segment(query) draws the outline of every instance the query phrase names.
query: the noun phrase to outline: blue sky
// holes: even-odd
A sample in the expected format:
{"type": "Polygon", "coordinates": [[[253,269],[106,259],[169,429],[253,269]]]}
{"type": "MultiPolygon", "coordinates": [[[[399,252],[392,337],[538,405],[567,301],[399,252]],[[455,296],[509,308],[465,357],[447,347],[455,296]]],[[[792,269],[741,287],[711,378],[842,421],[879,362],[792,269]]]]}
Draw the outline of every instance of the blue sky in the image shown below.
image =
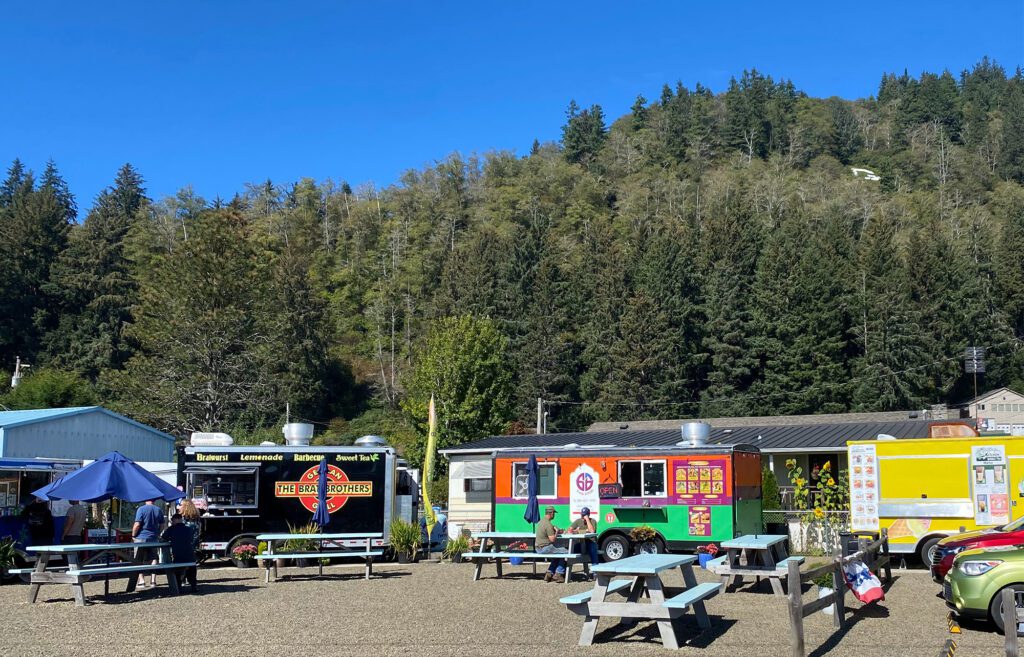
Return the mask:
{"type": "Polygon", "coordinates": [[[810,95],[855,98],[874,95],[883,72],[962,71],[989,54],[1010,72],[1024,63],[1024,2],[996,0],[973,6],[960,2],[893,2],[887,3],[765,2],[585,2],[240,2],[236,1],[110,2],[40,2],[7,4],[0,22],[0,159],[5,169],[16,156],[38,171],[53,157],[85,210],[126,160],[141,170],[151,196],[160,198],[188,184],[205,197],[229,197],[248,181],[290,182],[304,177],[390,184],[405,170],[425,166],[451,152],[527,151],[534,139],[557,140],[569,100],[601,104],[611,119],[627,112],[637,93],[656,99],[664,82],[702,83],[718,92],[746,67],[791,80],[810,95]]]}

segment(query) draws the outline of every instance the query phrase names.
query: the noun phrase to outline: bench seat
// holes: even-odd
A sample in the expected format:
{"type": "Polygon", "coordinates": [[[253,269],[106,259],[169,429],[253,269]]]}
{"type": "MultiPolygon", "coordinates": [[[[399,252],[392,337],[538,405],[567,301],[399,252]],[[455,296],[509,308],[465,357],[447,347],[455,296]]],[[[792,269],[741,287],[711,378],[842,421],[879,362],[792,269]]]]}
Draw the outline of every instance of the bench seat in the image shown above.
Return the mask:
{"type": "Polygon", "coordinates": [[[122,574],[157,571],[162,570],[170,570],[197,566],[196,562],[183,562],[181,563],[173,563],[147,564],[123,566],[115,566],[96,568],[91,568],[67,571],[68,576],[84,576],[114,574],[122,574]]]}
{"type": "Polygon", "coordinates": [[[690,588],[683,592],[665,601],[664,606],[670,608],[686,609],[695,603],[708,599],[717,595],[720,591],[720,584],[716,583],[702,583],[690,588]]]}
{"type": "Polygon", "coordinates": [[[375,551],[364,551],[360,552],[346,551],[340,551],[309,553],[262,553],[253,557],[257,560],[294,559],[301,559],[305,558],[310,559],[331,558],[354,557],[364,558],[371,557],[381,557],[385,553],[381,550],[375,551]]]}
{"type": "Polygon", "coordinates": [[[786,568],[789,562],[795,562],[801,564],[805,562],[805,557],[799,556],[790,556],[778,562],[776,566],[786,568]]]}
{"type": "MultiPolygon", "coordinates": [[[[570,596],[567,596],[559,599],[559,602],[567,605],[582,604],[590,601],[594,592],[593,589],[570,596]]],[[[610,583],[607,589],[608,594],[619,591],[624,588],[628,588],[634,582],[630,579],[623,579],[614,581],[610,583]]]]}
{"type": "Polygon", "coordinates": [[[713,568],[725,565],[727,560],[727,556],[722,556],[711,560],[707,562],[706,567],[708,569],[713,569],[713,568]]]}

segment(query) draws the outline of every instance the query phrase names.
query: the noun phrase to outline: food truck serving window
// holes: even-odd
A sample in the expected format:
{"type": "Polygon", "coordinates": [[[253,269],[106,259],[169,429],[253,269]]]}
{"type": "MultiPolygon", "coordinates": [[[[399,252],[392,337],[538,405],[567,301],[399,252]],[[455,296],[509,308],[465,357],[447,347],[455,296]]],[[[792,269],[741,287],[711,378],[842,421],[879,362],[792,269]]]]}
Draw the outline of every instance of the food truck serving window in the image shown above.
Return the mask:
{"type": "Polygon", "coordinates": [[[621,497],[666,497],[666,465],[665,461],[619,461],[619,481],[622,486],[621,497]]]}
{"type": "Polygon", "coordinates": [[[187,492],[190,497],[204,500],[211,508],[224,507],[255,507],[258,503],[258,469],[248,467],[236,468],[226,467],[216,468],[186,468],[187,482],[187,492]]]}
{"type": "MultiPolygon", "coordinates": [[[[539,463],[538,484],[538,498],[556,498],[556,480],[557,476],[555,463],[539,463]]],[[[527,463],[513,463],[513,497],[524,499],[528,498],[528,486],[527,463]]]]}

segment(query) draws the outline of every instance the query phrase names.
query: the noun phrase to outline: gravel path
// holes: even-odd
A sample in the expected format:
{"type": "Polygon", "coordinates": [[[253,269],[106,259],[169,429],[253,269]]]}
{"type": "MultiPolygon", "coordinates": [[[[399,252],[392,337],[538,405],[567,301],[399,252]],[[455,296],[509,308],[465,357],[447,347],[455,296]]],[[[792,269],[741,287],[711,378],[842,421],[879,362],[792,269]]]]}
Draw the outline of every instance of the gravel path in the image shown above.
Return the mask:
{"type": "MultiPolygon", "coordinates": [[[[299,576],[266,586],[256,569],[213,568],[200,570],[200,595],[168,596],[162,577],[157,589],[102,598],[102,582],[85,585],[93,605],[75,608],[67,585],[43,586],[39,605],[26,604],[26,585],[0,586],[3,629],[0,633],[0,651],[13,657],[64,655],[117,657],[131,655],[206,656],[323,654],[504,656],[549,655],[665,655],[652,622],[622,631],[603,621],[594,647],[576,647],[582,620],[556,601],[560,596],[590,588],[587,583],[547,584],[532,575],[531,567],[508,567],[506,579],[495,579],[493,567],[485,567],[485,579],[473,583],[469,564],[425,563],[410,565],[385,564],[375,568],[376,578],[363,581],[360,568],[328,568],[323,579],[315,578],[316,570],[282,569],[299,576]]],[[[830,618],[818,613],[805,620],[808,656],[903,657],[936,655],[947,637],[946,612],[937,587],[923,572],[898,573],[885,603],[863,609],[854,599],[846,633],[834,634],[830,618]]],[[[789,656],[786,604],[765,586],[717,596],[707,603],[713,628],[701,636],[691,616],[684,622],[692,637],[677,654],[710,657],[789,656]]],[[[956,657],[1001,655],[1002,641],[990,626],[965,626],[956,657]]],[[[668,588],[683,586],[676,570],[665,577],[668,588]]],[[[124,579],[111,583],[114,590],[123,591],[124,579]]],[[[709,575],[700,570],[698,578],[710,582],[709,575]]]]}

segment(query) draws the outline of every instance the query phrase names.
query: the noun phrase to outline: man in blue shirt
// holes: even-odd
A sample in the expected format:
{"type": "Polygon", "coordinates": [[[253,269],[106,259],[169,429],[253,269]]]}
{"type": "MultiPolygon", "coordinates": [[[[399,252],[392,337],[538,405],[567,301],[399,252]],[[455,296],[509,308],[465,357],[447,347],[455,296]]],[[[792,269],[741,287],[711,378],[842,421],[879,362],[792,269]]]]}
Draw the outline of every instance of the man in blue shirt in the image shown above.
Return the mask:
{"type": "MultiPolygon", "coordinates": [[[[165,522],[165,518],[161,509],[154,504],[154,500],[148,500],[137,510],[132,531],[133,540],[138,543],[155,542],[165,522]]],[[[149,561],[153,564],[157,564],[156,550],[152,548],[138,548],[135,557],[137,563],[149,561]]],[[[145,579],[144,574],[140,574],[137,586],[145,589],[145,579]]],[[[152,572],[150,587],[156,587],[156,573],[152,572]]]]}

